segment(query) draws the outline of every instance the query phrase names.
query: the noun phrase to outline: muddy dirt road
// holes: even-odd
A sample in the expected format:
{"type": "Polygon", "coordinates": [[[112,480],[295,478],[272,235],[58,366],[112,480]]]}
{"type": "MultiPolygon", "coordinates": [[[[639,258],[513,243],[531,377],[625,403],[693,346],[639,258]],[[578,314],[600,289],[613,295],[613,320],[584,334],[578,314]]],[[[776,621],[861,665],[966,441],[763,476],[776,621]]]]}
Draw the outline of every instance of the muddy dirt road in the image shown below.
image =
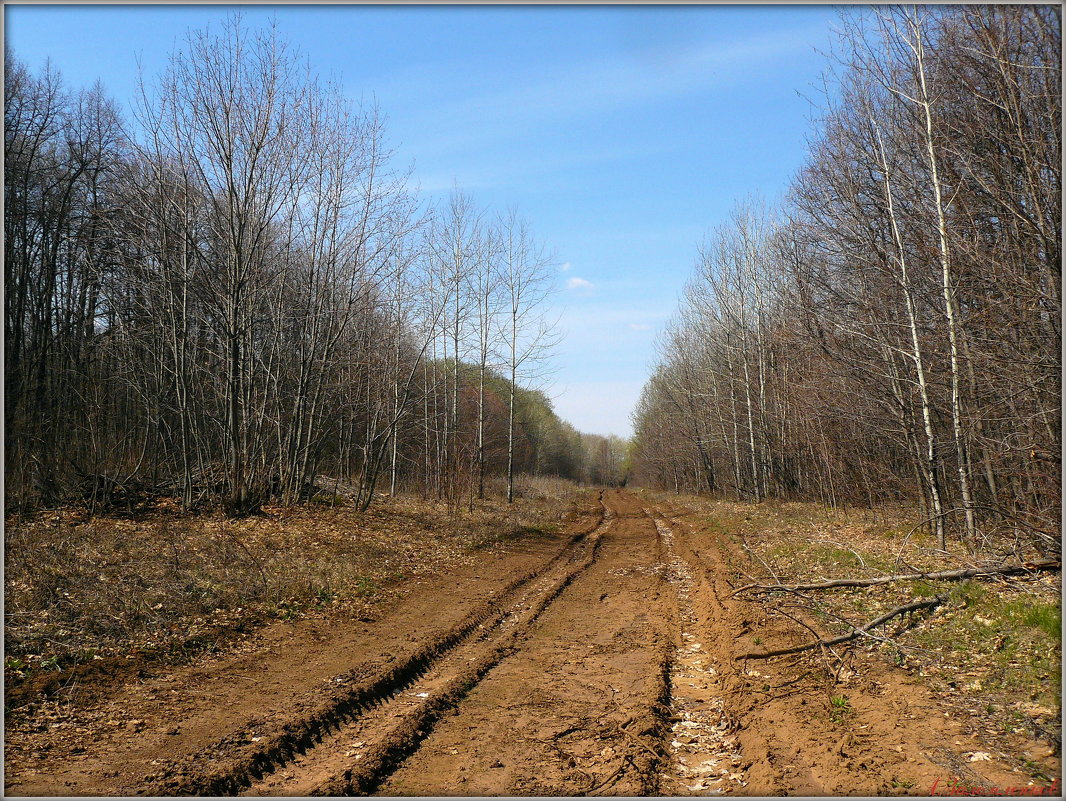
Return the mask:
{"type": "Polygon", "coordinates": [[[728,547],[687,526],[682,510],[659,507],[636,493],[611,489],[586,501],[580,515],[560,534],[522,542],[455,573],[411,582],[400,601],[374,619],[274,624],[229,653],[201,658],[197,664],[116,687],[50,724],[8,731],[6,789],[12,795],[186,794],[257,795],[375,794],[392,795],[498,795],[925,794],[932,781],[960,776],[1002,787],[1027,783],[1012,764],[990,755],[975,766],[965,755],[987,750],[957,721],[943,716],[932,697],[905,677],[876,673],[852,692],[854,712],[847,721],[831,721],[818,683],[796,681],[784,690],[772,664],[749,665],[735,661],[760,623],[759,609],[729,598],[722,549],[728,547]]]}

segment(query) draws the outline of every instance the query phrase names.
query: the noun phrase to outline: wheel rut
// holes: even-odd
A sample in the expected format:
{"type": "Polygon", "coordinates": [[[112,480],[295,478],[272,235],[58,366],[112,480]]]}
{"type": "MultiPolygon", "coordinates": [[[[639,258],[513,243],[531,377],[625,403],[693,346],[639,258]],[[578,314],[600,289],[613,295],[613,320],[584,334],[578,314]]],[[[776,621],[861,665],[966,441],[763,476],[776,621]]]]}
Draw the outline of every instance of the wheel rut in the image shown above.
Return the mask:
{"type": "Polygon", "coordinates": [[[659,510],[645,508],[634,493],[607,489],[589,506],[580,529],[521,563],[522,574],[498,563],[487,574],[507,577],[479,596],[470,596],[462,583],[453,592],[440,583],[447,622],[438,623],[429,597],[413,606],[425,612],[425,623],[408,613],[397,613],[398,629],[381,628],[380,650],[369,639],[350,663],[342,658],[282,704],[247,708],[222,735],[209,732],[192,748],[166,753],[167,740],[147,745],[140,762],[87,764],[86,776],[103,776],[94,787],[114,787],[144,795],[285,796],[338,795],[532,795],[710,795],[743,790],[731,720],[722,705],[711,638],[716,630],[699,616],[715,615],[712,594],[670,522],[659,510]],[[122,775],[107,772],[131,764],[122,775]]]}
{"type": "MultiPolygon", "coordinates": [[[[612,524],[613,514],[601,501],[602,515],[594,530],[577,535],[540,570],[514,582],[457,627],[385,671],[357,682],[309,718],[290,722],[281,733],[268,740],[254,736],[254,724],[229,741],[245,740],[246,753],[221,771],[166,780],[157,789],[165,792],[258,795],[328,795],[369,793],[426,735],[438,717],[457,703],[490,669],[514,651],[530,624],[596,559],[600,541],[612,524]]],[[[340,684],[351,677],[337,677],[340,684]]]]}
{"type": "Polygon", "coordinates": [[[670,656],[667,674],[668,687],[669,725],[666,747],[667,757],[661,762],[658,789],[661,795],[693,796],[741,793],[746,785],[742,770],[743,760],[736,735],[737,724],[722,702],[725,694],[720,672],[724,667],[711,656],[718,650],[708,643],[709,632],[697,610],[697,595],[704,590],[688,562],[681,556],[673,528],[658,510],[645,510],[658,531],[666,580],[675,588],[677,596],[677,642],[670,656]]]}
{"type": "Polygon", "coordinates": [[[673,594],[664,581],[655,527],[628,492],[609,491],[608,501],[616,516],[605,525],[597,559],[524,632],[517,647],[488,672],[451,710],[439,717],[432,730],[373,792],[388,796],[437,795],[443,792],[474,796],[655,795],[662,751],[673,594]]]}
{"type": "MultiPolygon", "coordinates": [[[[419,702],[404,719],[430,718],[441,696],[447,696],[473,677],[478,659],[452,653],[497,648],[499,636],[539,603],[547,604],[594,557],[603,528],[610,517],[600,495],[600,514],[592,527],[574,534],[565,545],[539,568],[517,578],[474,608],[462,621],[412,651],[397,657],[383,656],[328,679],[325,691],[317,691],[297,716],[282,721],[268,717],[253,719],[211,744],[178,760],[158,760],[159,769],[145,778],[147,794],[159,795],[220,795],[259,794],[253,790],[276,775],[294,774],[298,766],[311,763],[310,754],[326,753],[338,734],[399,699],[417,698],[419,702]],[[463,678],[441,684],[439,680],[444,664],[463,667],[463,678]],[[431,699],[428,690],[410,690],[417,684],[436,680],[441,686],[431,699]]],[[[375,754],[368,745],[366,757],[375,754]]]]}

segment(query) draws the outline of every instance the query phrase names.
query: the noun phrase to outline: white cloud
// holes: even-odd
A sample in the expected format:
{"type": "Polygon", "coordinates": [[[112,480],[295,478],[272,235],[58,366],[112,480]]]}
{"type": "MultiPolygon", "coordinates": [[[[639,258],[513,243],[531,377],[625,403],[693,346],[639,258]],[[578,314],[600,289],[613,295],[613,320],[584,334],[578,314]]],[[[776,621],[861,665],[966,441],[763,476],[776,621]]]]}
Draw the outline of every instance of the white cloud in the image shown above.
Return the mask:
{"type": "Polygon", "coordinates": [[[560,270],[563,272],[568,272],[571,268],[571,263],[569,262],[565,262],[560,266],[560,270]]]}
{"type": "Polygon", "coordinates": [[[650,330],[651,326],[647,324],[641,323],[629,323],[628,327],[634,331],[646,331],[650,330]]]}
{"type": "Polygon", "coordinates": [[[580,277],[570,277],[566,283],[566,288],[569,290],[581,289],[589,291],[595,288],[592,283],[580,277]]]}

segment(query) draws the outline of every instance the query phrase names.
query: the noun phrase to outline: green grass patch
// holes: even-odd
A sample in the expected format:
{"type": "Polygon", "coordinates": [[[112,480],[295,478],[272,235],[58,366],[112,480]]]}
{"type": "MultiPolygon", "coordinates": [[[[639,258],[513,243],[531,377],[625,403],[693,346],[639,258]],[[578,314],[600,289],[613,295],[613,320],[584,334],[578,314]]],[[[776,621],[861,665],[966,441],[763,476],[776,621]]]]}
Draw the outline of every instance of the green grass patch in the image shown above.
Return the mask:
{"type": "Polygon", "coordinates": [[[841,722],[848,717],[852,711],[849,698],[845,695],[839,695],[835,696],[831,696],[829,702],[829,717],[832,722],[841,722]]]}
{"type": "Polygon", "coordinates": [[[357,597],[366,598],[372,597],[380,591],[380,588],[374,580],[368,577],[359,577],[353,584],[353,592],[357,597]]]}
{"type": "MultiPolygon", "coordinates": [[[[1054,709],[1061,707],[1061,608],[1057,602],[1028,595],[1009,594],[996,587],[970,581],[946,587],[950,601],[943,615],[936,616],[916,636],[917,643],[923,647],[939,650],[950,665],[957,666],[956,674],[966,677],[966,686],[983,695],[991,694],[1006,701],[1008,708],[1033,702],[1054,709]]],[[[1007,723],[1014,726],[1024,718],[1016,714],[1007,723]]]]}
{"type": "Polygon", "coordinates": [[[912,583],[911,588],[912,594],[917,598],[932,598],[941,593],[941,588],[926,580],[917,580],[912,583]]]}
{"type": "Polygon", "coordinates": [[[1062,621],[1061,608],[1051,604],[1034,601],[1010,601],[1000,604],[1000,616],[1006,620],[1017,623],[1031,630],[1043,632],[1047,636],[1061,643],[1062,631],[1062,621]]]}
{"type": "Polygon", "coordinates": [[[761,556],[772,564],[779,564],[793,574],[806,575],[813,579],[815,575],[838,578],[891,572],[893,568],[893,560],[886,555],[870,554],[860,555],[848,549],[824,542],[805,542],[791,541],[777,544],[767,549],[761,556]]]}

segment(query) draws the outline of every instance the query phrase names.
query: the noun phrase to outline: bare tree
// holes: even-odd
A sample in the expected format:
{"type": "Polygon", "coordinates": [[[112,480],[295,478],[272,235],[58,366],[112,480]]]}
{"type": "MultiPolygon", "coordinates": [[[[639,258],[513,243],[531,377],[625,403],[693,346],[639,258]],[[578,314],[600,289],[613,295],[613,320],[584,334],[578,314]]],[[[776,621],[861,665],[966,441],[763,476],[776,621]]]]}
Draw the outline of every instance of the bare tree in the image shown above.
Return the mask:
{"type": "Polygon", "coordinates": [[[512,210],[499,222],[501,255],[500,276],[503,312],[499,320],[509,382],[508,393],[507,444],[507,501],[512,504],[514,497],[516,422],[516,395],[519,385],[538,381],[543,377],[545,361],[551,349],[559,341],[554,321],[547,317],[547,304],[552,292],[552,268],[555,262],[533,239],[526,223],[512,210]]]}
{"type": "Polygon", "coordinates": [[[769,227],[764,247],[756,220],[735,216],[706,243],[637,414],[636,471],[673,487],[708,485],[687,479],[693,465],[730,461],[734,492],[757,499],[772,494],[822,498],[823,502],[915,498],[944,549],[954,529],[967,544],[993,537],[1052,551],[1062,492],[1050,476],[1060,465],[1061,335],[1061,174],[1060,13],[1046,6],[894,8],[843,17],[837,95],[826,105],[805,166],[794,182],[780,222],[769,227]]]}

